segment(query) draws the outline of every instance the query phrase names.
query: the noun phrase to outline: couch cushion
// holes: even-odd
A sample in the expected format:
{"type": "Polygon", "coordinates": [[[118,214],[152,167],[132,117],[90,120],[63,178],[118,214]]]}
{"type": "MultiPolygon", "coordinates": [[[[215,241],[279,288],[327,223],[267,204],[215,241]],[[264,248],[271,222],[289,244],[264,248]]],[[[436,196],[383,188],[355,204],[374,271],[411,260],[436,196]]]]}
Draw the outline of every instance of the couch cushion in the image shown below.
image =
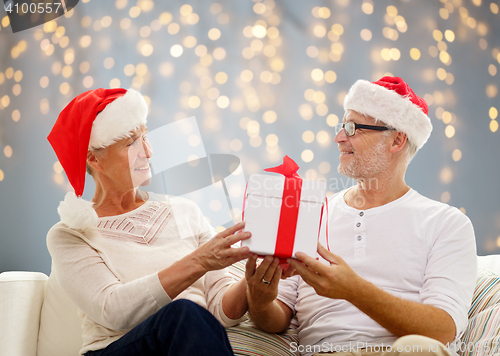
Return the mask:
{"type": "Polygon", "coordinates": [[[498,355],[500,352],[500,277],[489,271],[479,267],[476,286],[471,307],[469,311],[469,321],[465,332],[461,339],[460,350],[461,356],[478,355],[498,355]]]}
{"type": "Polygon", "coordinates": [[[297,347],[293,348],[293,343],[298,346],[298,336],[296,330],[296,326],[292,325],[287,331],[281,334],[271,334],[258,329],[249,319],[236,326],[226,329],[228,337],[234,352],[238,356],[267,356],[271,355],[292,356],[301,355],[298,351],[294,352],[291,350],[297,350],[297,347]]]}
{"type": "Polygon", "coordinates": [[[42,307],[38,347],[38,356],[77,356],[82,346],[82,334],[81,321],[77,314],[77,310],[76,306],[63,290],[58,281],[54,268],[52,268],[52,272],[47,282],[44,302],[42,307]]]}

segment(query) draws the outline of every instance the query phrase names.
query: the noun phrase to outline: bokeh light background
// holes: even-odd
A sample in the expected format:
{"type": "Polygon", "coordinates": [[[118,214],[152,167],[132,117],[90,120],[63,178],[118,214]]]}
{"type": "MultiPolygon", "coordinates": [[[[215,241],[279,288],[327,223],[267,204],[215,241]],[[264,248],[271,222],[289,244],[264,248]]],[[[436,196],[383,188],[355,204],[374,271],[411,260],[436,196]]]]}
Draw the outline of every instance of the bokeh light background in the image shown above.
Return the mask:
{"type": "Polygon", "coordinates": [[[500,46],[500,24],[499,1],[481,0],[402,1],[304,0],[222,1],[82,0],[70,13],[42,26],[13,34],[4,10],[0,9],[0,247],[0,270],[29,270],[50,272],[50,257],[45,246],[45,234],[58,219],[56,207],[70,186],[46,138],[60,111],[77,94],[96,87],[121,87],[137,89],[144,95],[150,108],[149,130],[195,115],[207,153],[232,153],[239,157],[246,177],[264,168],[277,165],[286,153],[300,164],[299,175],[311,179],[328,179],[330,194],[353,183],[337,173],[338,156],[333,127],[343,116],[342,101],[350,86],[358,79],[375,80],[385,74],[402,76],[427,103],[434,129],[430,139],[411,163],[406,177],[407,183],[422,194],[460,208],[474,223],[479,254],[500,253],[500,168],[498,131],[500,46]]]}

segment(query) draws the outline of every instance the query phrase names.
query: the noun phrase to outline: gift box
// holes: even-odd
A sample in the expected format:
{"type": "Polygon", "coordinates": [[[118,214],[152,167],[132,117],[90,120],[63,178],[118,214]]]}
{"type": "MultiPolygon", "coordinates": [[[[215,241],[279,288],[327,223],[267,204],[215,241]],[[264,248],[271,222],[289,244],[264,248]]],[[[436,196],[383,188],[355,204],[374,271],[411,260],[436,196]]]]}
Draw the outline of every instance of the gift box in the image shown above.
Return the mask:
{"type": "Polygon", "coordinates": [[[252,232],[252,237],[242,242],[242,246],[248,246],[251,251],[261,256],[268,255],[273,255],[283,259],[294,257],[296,252],[303,252],[312,257],[316,257],[317,245],[321,223],[323,216],[323,208],[325,204],[326,183],[302,179],[296,173],[299,167],[291,158],[285,156],[282,165],[264,171],[279,173],[282,175],[269,175],[255,174],[250,176],[246,189],[244,210],[245,230],[252,232]]]}

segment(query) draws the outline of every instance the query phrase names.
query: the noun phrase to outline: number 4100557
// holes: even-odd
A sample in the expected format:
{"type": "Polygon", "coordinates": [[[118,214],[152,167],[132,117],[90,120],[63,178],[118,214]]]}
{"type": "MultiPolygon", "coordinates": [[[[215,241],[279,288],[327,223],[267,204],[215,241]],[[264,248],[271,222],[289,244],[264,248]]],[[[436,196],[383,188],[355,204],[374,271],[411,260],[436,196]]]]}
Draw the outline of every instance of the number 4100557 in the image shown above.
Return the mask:
{"type": "Polygon", "coordinates": [[[10,13],[14,10],[17,14],[26,13],[32,13],[30,14],[39,13],[53,13],[53,7],[56,7],[55,12],[57,13],[62,4],[60,3],[30,3],[32,4],[22,3],[21,5],[17,3],[13,5],[12,2],[8,2],[5,7],[5,11],[10,13]]]}

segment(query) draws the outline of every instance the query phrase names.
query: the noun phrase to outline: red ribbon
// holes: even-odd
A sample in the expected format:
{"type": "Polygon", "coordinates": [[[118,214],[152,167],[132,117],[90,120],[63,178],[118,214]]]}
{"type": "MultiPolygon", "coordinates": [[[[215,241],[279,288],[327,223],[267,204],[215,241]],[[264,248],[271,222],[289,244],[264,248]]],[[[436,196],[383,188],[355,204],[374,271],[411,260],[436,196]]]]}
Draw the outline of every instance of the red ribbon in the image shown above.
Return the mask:
{"type": "Polygon", "coordinates": [[[299,167],[290,157],[284,156],[282,165],[264,170],[268,172],[283,174],[285,177],[280,216],[275,251],[274,255],[282,259],[292,257],[294,244],[298,216],[302,185],[303,179],[296,173],[299,167]]]}

